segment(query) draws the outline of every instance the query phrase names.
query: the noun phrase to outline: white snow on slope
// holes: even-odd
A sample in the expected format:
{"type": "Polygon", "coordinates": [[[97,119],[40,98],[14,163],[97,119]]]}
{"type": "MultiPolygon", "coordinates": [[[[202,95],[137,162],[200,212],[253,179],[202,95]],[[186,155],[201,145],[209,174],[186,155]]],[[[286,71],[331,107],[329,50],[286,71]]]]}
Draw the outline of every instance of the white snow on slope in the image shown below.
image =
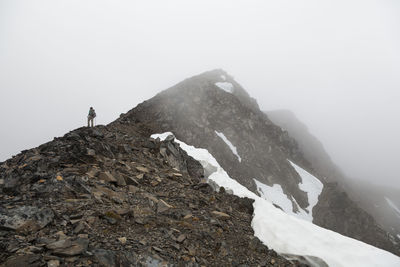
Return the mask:
{"type": "Polygon", "coordinates": [[[223,81],[226,81],[226,76],[224,75],[222,75],[220,76],[223,81]]]}
{"type": "Polygon", "coordinates": [[[216,86],[225,91],[231,93],[233,92],[233,88],[234,88],[233,84],[228,82],[219,82],[215,83],[216,86]]]}
{"type": "Polygon", "coordinates": [[[241,158],[238,153],[237,150],[237,148],[228,140],[224,134],[216,131],[215,132],[228,146],[234,155],[238,158],[239,162],[241,162],[241,158]]]}
{"type": "Polygon", "coordinates": [[[271,186],[265,184],[261,182],[254,178],[256,184],[257,190],[262,198],[279,206],[286,213],[293,216],[312,222],[313,217],[309,213],[308,211],[304,210],[299,206],[294,198],[293,199],[295,204],[297,208],[297,212],[294,212],[293,205],[292,201],[284,193],[282,188],[280,184],[275,184],[271,186]]]}
{"type": "Polygon", "coordinates": [[[308,196],[308,199],[309,205],[307,208],[308,211],[312,221],[313,217],[312,214],[312,210],[314,206],[318,203],[318,198],[321,193],[323,189],[323,185],[320,180],[297,165],[290,161],[288,162],[291,164],[302,179],[302,183],[299,184],[300,189],[306,192],[308,196]]]}
{"type": "Polygon", "coordinates": [[[256,183],[257,191],[260,193],[261,197],[279,206],[287,213],[292,215],[296,215],[297,214],[293,212],[293,207],[292,203],[284,193],[282,188],[280,184],[275,184],[271,186],[269,186],[261,182],[256,179],[254,179],[255,183],[256,183]]]}
{"type": "Polygon", "coordinates": [[[400,213],[400,209],[396,206],[394,202],[389,199],[388,197],[385,197],[385,199],[387,202],[391,207],[397,214],[399,217],[400,213]]]}
{"type": "MultiPolygon", "coordinates": [[[[270,202],[256,195],[240,184],[236,181],[230,178],[227,173],[223,170],[213,156],[207,150],[195,148],[175,139],[188,154],[197,160],[204,166],[214,166],[217,170],[208,177],[219,185],[231,190],[239,197],[247,197],[255,200],[254,205],[254,216],[252,222],[252,226],[257,237],[265,244],[279,253],[314,256],[321,258],[331,267],[379,267],[383,266],[388,267],[396,267],[400,266],[400,258],[388,252],[356,240],[341,235],[332,231],[317,226],[307,221],[296,218],[285,213],[279,209],[274,207],[270,202]]],[[[153,138],[158,138],[163,139],[172,133],[165,133],[152,135],[153,138]]]]}
{"type": "Polygon", "coordinates": [[[297,217],[298,218],[312,222],[313,221],[312,210],[314,206],[318,203],[318,198],[323,188],[323,184],[314,176],[303,169],[297,165],[289,161],[299,175],[302,179],[302,181],[299,185],[300,189],[307,193],[309,205],[306,209],[302,209],[297,203],[297,201],[293,197],[294,205],[296,205],[297,210],[298,211],[294,212],[293,203],[287,196],[283,191],[281,185],[277,184],[270,186],[263,183],[255,179],[254,180],[261,197],[281,207],[286,213],[297,217]]]}

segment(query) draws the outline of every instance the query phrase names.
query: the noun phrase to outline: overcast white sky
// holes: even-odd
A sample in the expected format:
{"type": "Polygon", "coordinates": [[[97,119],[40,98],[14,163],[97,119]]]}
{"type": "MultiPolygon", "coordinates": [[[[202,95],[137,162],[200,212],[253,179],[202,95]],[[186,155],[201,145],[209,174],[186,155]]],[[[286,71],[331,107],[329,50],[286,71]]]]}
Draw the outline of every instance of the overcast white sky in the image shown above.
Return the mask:
{"type": "Polygon", "coordinates": [[[252,96],[256,98],[263,110],[290,109],[309,126],[311,132],[321,140],[334,159],[349,175],[400,186],[400,119],[400,0],[275,1],[235,0],[180,0],[106,1],[98,0],[38,1],[0,0],[0,162],[24,149],[33,147],[85,124],[89,106],[94,106],[98,115],[97,123],[108,123],[146,99],[188,77],[215,68],[223,68],[236,78],[252,96]]]}

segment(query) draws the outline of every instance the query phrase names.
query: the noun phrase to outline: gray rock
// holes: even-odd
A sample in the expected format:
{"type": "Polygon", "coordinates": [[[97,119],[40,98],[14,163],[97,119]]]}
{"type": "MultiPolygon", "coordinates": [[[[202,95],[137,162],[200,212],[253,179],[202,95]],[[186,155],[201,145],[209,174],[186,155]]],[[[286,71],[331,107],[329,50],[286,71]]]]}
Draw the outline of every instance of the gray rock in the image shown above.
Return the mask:
{"type": "Polygon", "coordinates": [[[216,211],[211,212],[213,215],[220,219],[225,220],[230,218],[230,215],[227,214],[222,212],[216,211]]]}
{"type": "Polygon", "coordinates": [[[0,211],[0,228],[17,231],[18,232],[25,232],[23,233],[34,232],[40,230],[53,221],[54,217],[54,213],[50,208],[46,208],[40,209],[36,207],[28,206],[23,206],[17,208],[8,210],[2,209],[0,211]]]}
{"type": "Polygon", "coordinates": [[[209,185],[213,188],[214,191],[219,191],[219,186],[212,180],[208,179],[207,181],[209,185]]]}
{"type": "Polygon", "coordinates": [[[96,154],[95,150],[93,149],[87,149],[87,154],[90,156],[95,156],[96,154]]]}
{"type": "Polygon", "coordinates": [[[163,200],[159,200],[157,204],[157,212],[160,213],[164,212],[170,209],[170,208],[174,208],[173,207],[164,201],[163,200]]]}
{"type": "Polygon", "coordinates": [[[139,166],[135,168],[137,169],[136,170],[143,173],[149,173],[149,169],[145,167],[139,166]]]}
{"type": "Polygon", "coordinates": [[[139,188],[133,185],[129,185],[128,188],[129,192],[132,193],[137,193],[139,190],[139,188]]]}
{"type": "Polygon", "coordinates": [[[110,210],[110,211],[105,212],[103,216],[107,221],[109,223],[113,225],[115,224],[123,218],[118,214],[115,212],[110,210]]]}
{"type": "Polygon", "coordinates": [[[80,233],[88,227],[88,226],[85,222],[81,221],[80,221],[76,227],[75,227],[73,231],[75,234],[79,234],[80,233]]]}
{"type": "Polygon", "coordinates": [[[41,266],[42,264],[40,260],[40,255],[32,254],[29,254],[25,255],[18,255],[8,258],[2,267],[24,267],[28,266],[32,267],[41,266]]]}
{"type": "Polygon", "coordinates": [[[89,243],[89,240],[84,238],[77,238],[76,240],[70,239],[68,239],[57,241],[53,243],[46,245],[46,248],[52,251],[52,254],[63,256],[72,256],[79,255],[86,251],[89,243]]]}
{"type": "Polygon", "coordinates": [[[178,243],[182,243],[186,238],[186,235],[182,234],[177,237],[179,238],[176,238],[176,240],[178,243]]]}
{"type": "Polygon", "coordinates": [[[131,185],[138,186],[139,184],[137,180],[131,177],[126,177],[125,181],[127,185],[131,185]]]}
{"type": "Polygon", "coordinates": [[[92,136],[96,137],[100,137],[100,138],[105,136],[97,129],[92,129],[92,136]]]}
{"type": "Polygon", "coordinates": [[[107,172],[101,172],[98,176],[100,180],[104,180],[106,182],[115,182],[116,184],[117,180],[110,172],[106,171],[107,172]]]}
{"type": "Polygon", "coordinates": [[[47,267],[58,267],[60,265],[60,261],[58,260],[51,260],[47,262],[47,267]]]}
{"type": "Polygon", "coordinates": [[[115,173],[115,175],[113,172],[113,176],[115,177],[117,184],[117,185],[121,186],[125,186],[126,185],[126,181],[125,180],[122,176],[115,173]]]}
{"type": "Polygon", "coordinates": [[[116,265],[115,262],[115,254],[113,251],[101,249],[94,249],[96,250],[92,250],[93,256],[101,266],[106,267],[113,267],[116,265]]]}
{"type": "Polygon", "coordinates": [[[21,178],[18,176],[10,177],[12,176],[5,178],[3,183],[4,187],[4,189],[8,191],[13,190],[19,185],[21,178]]]}
{"type": "Polygon", "coordinates": [[[318,257],[313,256],[301,255],[283,254],[282,255],[286,258],[290,260],[296,260],[301,263],[313,267],[329,267],[329,265],[322,259],[318,257]]]}

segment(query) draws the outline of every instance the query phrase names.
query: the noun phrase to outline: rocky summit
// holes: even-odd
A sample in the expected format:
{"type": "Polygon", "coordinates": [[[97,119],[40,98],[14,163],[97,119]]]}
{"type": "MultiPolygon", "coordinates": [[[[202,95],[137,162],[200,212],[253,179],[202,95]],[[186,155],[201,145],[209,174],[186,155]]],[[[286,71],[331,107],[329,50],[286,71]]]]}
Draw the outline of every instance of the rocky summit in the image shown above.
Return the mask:
{"type": "Polygon", "coordinates": [[[255,237],[251,224],[253,211],[252,200],[231,195],[222,190],[216,193],[204,179],[204,171],[201,165],[182,150],[172,137],[164,141],[149,138],[150,129],[146,124],[136,123],[128,127],[124,125],[77,129],[36,148],[24,151],[0,165],[0,266],[198,266],[306,266],[306,261],[300,262],[286,259],[264,245],[255,237]]]}

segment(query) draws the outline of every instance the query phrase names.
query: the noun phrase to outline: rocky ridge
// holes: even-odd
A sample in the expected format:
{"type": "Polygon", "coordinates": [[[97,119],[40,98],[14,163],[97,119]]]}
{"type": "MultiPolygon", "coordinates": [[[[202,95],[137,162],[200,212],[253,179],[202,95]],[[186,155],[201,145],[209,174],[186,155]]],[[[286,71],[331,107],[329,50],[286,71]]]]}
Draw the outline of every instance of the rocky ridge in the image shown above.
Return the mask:
{"type": "Polygon", "coordinates": [[[148,137],[151,131],[145,124],[137,123],[128,127],[124,125],[77,129],[36,148],[27,150],[0,164],[0,266],[237,266],[306,266],[296,261],[289,261],[266,247],[256,238],[250,225],[253,213],[252,200],[244,199],[225,193],[223,189],[217,194],[203,178],[203,169],[199,163],[187,155],[172,138],[162,142],[148,137]]]}

